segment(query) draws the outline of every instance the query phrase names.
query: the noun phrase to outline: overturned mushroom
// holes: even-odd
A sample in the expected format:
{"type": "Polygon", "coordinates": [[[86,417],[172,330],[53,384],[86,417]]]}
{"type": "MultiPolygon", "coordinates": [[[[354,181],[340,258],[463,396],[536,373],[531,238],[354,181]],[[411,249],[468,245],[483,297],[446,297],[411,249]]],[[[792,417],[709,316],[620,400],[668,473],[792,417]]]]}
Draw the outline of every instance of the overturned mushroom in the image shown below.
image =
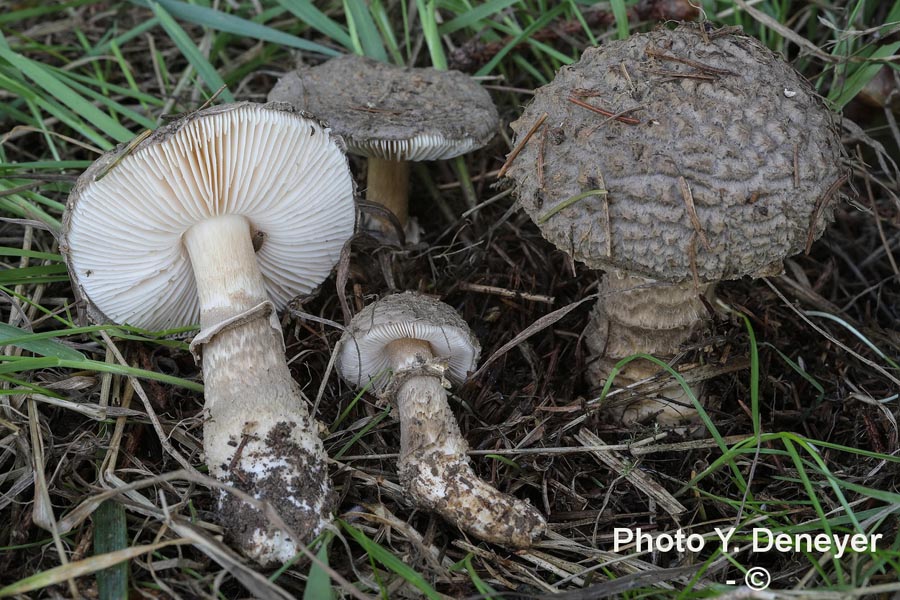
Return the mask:
{"type": "Polygon", "coordinates": [[[294,541],[270,525],[262,514],[229,494],[221,494],[219,515],[228,532],[248,555],[264,565],[287,560],[329,522],[333,498],[324,449],[303,397],[286,364],[283,336],[275,311],[296,295],[310,292],[329,275],[354,227],[353,185],[345,155],[325,127],[285,106],[243,103],[203,109],[162,128],[143,140],[101,156],[78,180],[68,201],[62,247],[74,286],[94,321],[124,323],[156,331],[200,323],[201,329],[191,347],[202,356],[206,408],[210,417],[204,427],[204,450],[211,475],[270,503],[302,539],[294,541]]]}
{"type": "MultiPolygon", "coordinates": [[[[683,24],[674,30],[662,29],[586,50],[578,63],[562,68],[552,83],[540,89],[520,119],[512,124],[521,150],[508,172],[515,182],[519,202],[549,241],[590,267],[607,270],[599,300],[584,338],[595,359],[587,375],[594,386],[601,386],[618,360],[641,351],[671,360],[709,314],[702,297],[711,297],[715,281],[780,272],[784,258],[803,250],[822,233],[831,216],[842,177],[842,146],[833,116],[809,84],[780,57],[749,36],[683,24]],[[546,113],[547,143],[526,140],[526,134],[546,113]]],[[[677,422],[697,415],[681,388],[675,385],[659,395],[609,409],[615,418],[629,422],[655,416],[660,422],[677,422]]],[[[627,365],[616,380],[629,384],[660,370],[649,361],[635,360],[627,365]]]]}
{"type": "Polygon", "coordinates": [[[332,59],[316,67],[288,73],[280,79],[269,95],[270,101],[283,101],[322,117],[336,133],[346,138],[349,152],[368,157],[366,198],[370,202],[382,205],[395,215],[401,226],[407,226],[409,162],[450,159],[484,146],[495,135],[499,122],[497,111],[488,93],[469,77],[457,71],[442,71],[430,68],[403,68],[354,54],[332,59]]]}
{"type": "Polygon", "coordinates": [[[436,511],[455,525],[481,539],[511,547],[527,547],[545,531],[546,524],[541,514],[528,503],[498,491],[476,475],[469,464],[468,448],[448,404],[445,377],[459,383],[476,364],[480,347],[463,320],[446,304],[415,293],[403,293],[386,297],[368,306],[354,317],[342,341],[337,364],[341,376],[353,386],[361,387],[370,382],[376,392],[397,407],[400,419],[401,445],[398,466],[400,481],[416,504],[436,511]]]}

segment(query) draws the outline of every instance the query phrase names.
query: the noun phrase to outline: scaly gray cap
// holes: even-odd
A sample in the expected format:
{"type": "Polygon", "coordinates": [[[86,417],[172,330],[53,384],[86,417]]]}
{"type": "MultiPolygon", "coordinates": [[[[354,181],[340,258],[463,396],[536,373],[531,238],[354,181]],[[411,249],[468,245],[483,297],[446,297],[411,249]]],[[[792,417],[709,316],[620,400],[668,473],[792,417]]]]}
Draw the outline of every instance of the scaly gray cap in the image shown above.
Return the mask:
{"type": "Polygon", "coordinates": [[[485,145],[495,135],[499,122],[498,113],[488,93],[468,76],[457,71],[443,71],[430,68],[405,68],[354,55],[345,55],[330,60],[318,66],[289,73],[280,79],[269,95],[269,101],[283,101],[325,119],[333,130],[345,139],[350,152],[364,156],[401,161],[441,160],[455,157],[485,145]]]}
{"type": "Polygon", "coordinates": [[[202,219],[232,213],[246,217],[263,244],[255,255],[272,302],[280,308],[297,295],[311,292],[330,274],[355,226],[354,186],[341,143],[321,122],[299,113],[286,104],[237,103],[209,108],[189,115],[159,129],[136,145],[123,145],[99,158],[78,180],[68,200],[61,245],[77,295],[88,300],[89,315],[94,321],[124,323],[157,331],[197,323],[199,307],[191,263],[181,239],[184,232],[202,219]]]}
{"type": "Polygon", "coordinates": [[[380,392],[389,383],[389,378],[382,375],[390,368],[387,347],[391,342],[408,339],[425,341],[429,344],[435,357],[448,359],[448,377],[458,383],[464,381],[470,371],[475,369],[480,351],[480,345],[463,319],[447,304],[415,292],[407,292],[387,296],[367,306],[353,318],[341,341],[341,348],[337,363],[337,369],[342,378],[355,387],[361,387],[372,380],[376,392],[380,392]]]}
{"type": "Polygon", "coordinates": [[[519,202],[552,243],[593,268],[613,268],[663,281],[678,282],[697,278],[701,283],[780,271],[783,258],[804,250],[808,240],[819,236],[832,217],[835,184],[843,177],[841,140],[832,115],[812,87],[786,61],[749,36],[682,25],[674,30],[660,29],[586,50],[578,63],[562,68],[552,83],[539,89],[521,118],[512,124],[519,142],[545,112],[548,116],[543,126],[525,145],[508,172],[516,185],[519,202]],[[603,116],[574,103],[571,99],[627,116],[640,122],[631,124],[603,116]]]}

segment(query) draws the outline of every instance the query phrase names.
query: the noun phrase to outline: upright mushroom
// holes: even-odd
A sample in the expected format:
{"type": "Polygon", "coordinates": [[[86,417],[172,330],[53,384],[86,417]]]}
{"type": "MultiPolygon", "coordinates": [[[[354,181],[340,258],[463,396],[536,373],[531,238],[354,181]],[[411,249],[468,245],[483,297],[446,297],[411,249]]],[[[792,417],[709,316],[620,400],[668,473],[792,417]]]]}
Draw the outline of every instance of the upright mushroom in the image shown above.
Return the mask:
{"type": "MultiPolygon", "coordinates": [[[[595,359],[588,373],[592,384],[599,387],[619,359],[641,351],[671,359],[709,313],[701,299],[712,295],[715,281],[781,272],[783,258],[804,250],[823,230],[832,215],[832,201],[842,179],[842,146],[833,116],[812,88],[786,61],[749,36],[687,24],[673,30],[661,29],[586,50],[578,63],[562,68],[552,83],[538,90],[521,118],[512,124],[522,149],[509,170],[521,205],[552,243],[594,269],[606,269],[599,300],[584,338],[595,359]],[[545,113],[545,130],[526,142],[525,135],[545,113]]],[[[659,395],[613,409],[615,418],[631,422],[655,415],[662,422],[676,422],[696,414],[677,385],[659,395]]],[[[623,384],[644,378],[659,368],[641,360],[630,362],[620,375],[623,384]]]]}
{"type": "Polygon", "coordinates": [[[247,554],[264,565],[286,560],[329,522],[333,500],[324,449],[301,392],[286,366],[283,336],[275,311],[296,295],[310,292],[328,276],[355,227],[353,185],[346,157],[326,127],[284,105],[240,103],[204,109],[173,122],[134,145],[120,147],[102,156],[79,178],[68,200],[61,246],[77,294],[85,301],[90,317],[101,323],[125,323],[154,331],[200,323],[201,329],[191,347],[202,356],[206,409],[210,416],[204,427],[204,449],[210,474],[272,505],[302,539],[294,540],[270,526],[263,514],[229,494],[221,493],[219,515],[229,534],[247,554]]]}
{"type": "Polygon", "coordinates": [[[398,463],[400,481],[416,504],[436,511],[455,525],[481,539],[512,547],[527,547],[545,531],[546,524],[541,514],[528,503],[500,492],[477,476],[469,465],[468,448],[447,401],[447,379],[460,383],[476,365],[480,347],[464,321],[446,304],[419,294],[409,292],[388,296],[366,307],[355,316],[342,339],[337,364],[340,375],[355,388],[371,383],[374,391],[397,407],[400,419],[401,445],[398,463]]]}
{"type": "Polygon", "coordinates": [[[288,73],[280,79],[269,95],[269,100],[289,102],[298,109],[309,111],[324,118],[332,129],[346,140],[349,152],[368,158],[366,199],[370,202],[382,205],[394,214],[402,226],[407,226],[409,162],[450,159],[483,146],[496,134],[499,118],[489,94],[468,76],[456,71],[442,71],[431,68],[403,68],[355,55],[345,55],[330,60],[316,67],[288,73]]]}

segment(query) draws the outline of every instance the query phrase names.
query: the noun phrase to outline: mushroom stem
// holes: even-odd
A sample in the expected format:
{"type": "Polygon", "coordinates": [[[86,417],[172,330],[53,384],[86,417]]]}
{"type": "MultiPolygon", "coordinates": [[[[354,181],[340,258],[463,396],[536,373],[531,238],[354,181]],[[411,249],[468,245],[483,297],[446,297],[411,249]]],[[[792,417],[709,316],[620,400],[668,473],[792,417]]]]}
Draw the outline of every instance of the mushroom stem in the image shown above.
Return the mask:
{"type": "Polygon", "coordinates": [[[367,174],[367,189],[366,198],[369,202],[382,205],[396,216],[401,226],[405,228],[408,220],[408,191],[410,168],[408,161],[398,161],[373,157],[368,159],[367,174]]]}
{"type": "Polygon", "coordinates": [[[418,505],[434,510],[458,527],[483,540],[506,546],[523,548],[531,545],[546,529],[546,523],[542,515],[530,504],[499,491],[478,477],[469,465],[468,446],[451,411],[440,376],[414,375],[408,372],[420,368],[433,358],[430,345],[423,341],[406,339],[391,343],[389,349],[394,376],[404,378],[393,399],[398,407],[401,429],[401,446],[398,467],[401,483],[418,505]]]}
{"type": "MultiPolygon", "coordinates": [[[[706,309],[700,296],[712,296],[714,286],[710,283],[695,288],[691,283],[679,284],[664,284],[653,280],[612,271],[605,275],[600,285],[601,298],[593,310],[585,337],[586,343],[594,359],[588,369],[588,379],[593,387],[602,387],[617,361],[638,353],[650,354],[667,361],[675,356],[682,346],[705,321],[706,309]]],[[[665,425],[674,425],[695,419],[696,411],[689,397],[678,383],[670,385],[649,397],[643,397],[610,407],[611,418],[623,423],[633,423],[655,416],[658,423],[665,425]]],[[[635,359],[627,364],[616,376],[616,384],[624,386],[652,376],[660,371],[659,365],[643,359],[635,359]]],[[[699,399],[702,390],[698,387],[692,387],[693,394],[699,399]]]]}
{"type": "MultiPolygon", "coordinates": [[[[204,426],[204,450],[211,475],[270,503],[284,520],[299,534],[311,539],[330,521],[332,494],[327,472],[327,456],[297,384],[293,380],[285,361],[283,335],[268,306],[269,298],[254,254],[249,221],[239,215],[225,215],[206,220],[191,227],[182,237],[194,271],[201,308],[201,335],[210,335],[202,349],[206,408],[211,419],[204,426]]],[[[290,540],[284,533],[269,526],[267,517],[225,492],[220,498],[220,517],[246,553],[263,565],[286,561],[298,551],[297,543],[307,540],[290,540]]]]}

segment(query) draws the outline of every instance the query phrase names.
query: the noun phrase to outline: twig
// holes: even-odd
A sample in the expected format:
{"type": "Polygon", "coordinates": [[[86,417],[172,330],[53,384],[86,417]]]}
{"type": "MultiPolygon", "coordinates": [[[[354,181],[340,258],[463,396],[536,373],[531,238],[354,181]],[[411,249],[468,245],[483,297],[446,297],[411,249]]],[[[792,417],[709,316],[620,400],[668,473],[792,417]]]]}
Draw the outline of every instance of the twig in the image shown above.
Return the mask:
{"type": "MultiPolygon", "coordinates": [[[[34,475],[34,504],[31,517],[35,525],[50,532],[62,567],[70,564],[68,557],[61,539],[61,532],[54,514],[52,502],[50,498],[45,469],[47,465],[44,453],[44,443],[42,438],[37,410],[34,399],[27,399],[27,411],[32,452],[32,467],[34,475]]],[[[80,595],[73,577],[68,577],[66,581],[73,598],[78,598],[80,595]]]]}
{"type": "Polygon", "coordinates": [[[521,558],[560,577],[571,581],[580,588],[585,586],[585,580],[574,574],[582,570],[579,566],[560,559],[554,556],[533,549],[528,552],[523,552],[519,554],[521,558]]]}
{"type": "Polygon", "coordinates": [[[823,61],[831,63],[839,62],[843,59],[838,56],[832,56],[823,51],[809,40],[801,36],[791,29],[767,14],[751,6],[744,0],[734,0],[735,4],[746,12],[753,18],[765,26],[775,31],[780,35],[797,45],[807,50],[823,61]]]}
{"type": "Polygon", "coordinates": [[[651,46],[645,47],[645,53],[650,56],[664,60],[681,63],[694,68],[704,73],[719,75],[736,75],[731,71],[714,67],[689,59],[680,57],[666,53],[651,46]]]}
{"type": "Polygon", "coordinates": [[[255,438],[257,437],[246,433],[242,433],[241,439],[228,466],[228,471],[236,475],[241,475],[238,473],[234,472],[235,467],[241,456],[246,445],[251,438],[255,438]]]}
{"type": "Polygon", "coordinates": [[[503,178],[515,159],[524,148],[525,145],[535,133],[548,117],[548,113],[544,112],[532,126],[522,139],[512,151],[498,173],[496,178],[500,179],[503,178]]]}
{"type": "Polygon", "coordinates": [[[541,129],[539,149],[537,160],[538,185],[538,189],[544,189],[544,154],[546,145],[547,131],[546,127],[541,129]]]}
{"type": "Polygon", "coordinates": [[[568,101],[578,106],[620,122],[631,125],[637,125],[642,122],[636,118],[624,116],[628,113],[642,108],[638,106],[615,113],[606,110],[592,105],[577,98],[573,95],[569,95],[568,101]]]}
{"type": "Polygon", "coordinates": [[[460,217],[464,219],[478,211],[514,193],[512,188],[509,188],[501,192],[482,202],[476,206],[465,211],[460,217]]]}
{"type": "Polygon", "coordinates": [[[227,88],[227,84],[223,84],[198,108],[196,112],[203,110],[211,105],[222,92],[227,88]]]}
{"type": "Polygon", "coordinates": [[[9,188],[4,190],[0,190],[0,197],[6,197],[4,196],[14,195],[27,190],[43,185],[44,181],[39,179],[34,181],[9,188]]]}
{"type": "MultiPolygon", "coordinates": [[[[686,512],[686,508],[658,483],[633,465],[629,465],[618,457],[616,452],[608,450],[595,450],[591,452],[598,460],[617,473],[623,474],[626,479],[639,490],[651,498],[657,501],[664,510],[674,517],[686,512]]],[[[578,441],[584,445],[595,447],[604,445],[603,440],[584,427],[575,436],[578,441]]]]}
{"type": "Polygon", "coordinates": [[[499,287],[465,282],[460,282],[457,287],[461,290],[489,294],[516,299],[521,299],[549,304],[555,303],[555,298],[551,296],[515,291],[499,287]]]}
{"type": "Polygon", "coordinates": [[[104,177],[123,160],[137,149],[138,146],[154,132],[150,129],[146,129],[135,137],[114,159],[111,163],[106,166],[95,176],[94,180],[99,181],[104,177]]]}
{"type": "Polygon", "coordinates": [[[813,211],[810,216],[810,220],[806,244],[805,253],[807,256],[815,239],[815,226],[822,208],[826,202],[849,178],[849,174],[846,173],[828,187],[825,193],[818,198],[813,211]]]}
{"type": "Polygon", "coordinates": [[[482,375],[488,367],[500,357],[523,341],[547,327],[555,323],[561,319],[583,303],[595,300],[602,295],[598,293],[595,293],[545,315],[541,317],[496,351],[489,357],[475,373],[470,376],[471,381],[482,375]]]}
{"type": "MultiPolygon", "coordinates": [[[[518,456],[551,455],[556,456],[576,454],[597,451],[614,451],[627,452],[634,456],[640,456],[658,453],[685,451],[714,447],[718,447],[718,441],[712,438],[673,443],[645,445],[644,442],[651,444],[659,436],[652,436],[643,440],[629,444],[604,445],[596,446],[585,445],[573,447],[546,447],[518,448],[487,450],[471,450],[467,452],[467,456],[518,456]]],[[[385,453],[379,454],[345,456],[341,458],[341,462],[397,459],[400,453],[385,453]]],[[[735,444],[754,437],[753,435],[736,435],[723,437],[723,441],[728,445],[735,444]]]]}
{"type": "MultiPolygon", "coordinates": [[[[603,210],[603,217],[604,232],[606,243],[606,248],[607,258],[612,258],[611,220],[608,194],[601,195],[603,210]]],[[[603,182],[603,186],[605,189],[605,182],[603,182]]]]}
{"type": "Polygon", "coordinates": [[[381,109],[372,107],[358,106],[352,106],[348,109],[352,110],[370,113],[379,114],[402,115],[404,111],[393,110],[389,109],[381,109]]]}
{"type": "Polygon", "coordinates": [[[677,78],[686,78],[707,81],[716,81],[720,78],[714,75],[708,74],[684,73],[676,71],[671,71],[660,69],[653,69],[641,67],[640,70],[653,75],[677,78]]]}
{"type": "Polygon", "coordinates": [[[699,289],[700,284],[697,263],[697,249],[696,245],[697,239],[697,235],[695,231],[691,236],[688,246],[689,259],[693,283],[695,289],[699,289]]]}
{"type": "Polygon", "coordinates": [[[710,250],[710,245],[706,237],[698,216],[696,210],[691,190],[686,180],[683,176],[679,176],[678,181],[681,194],[687,208],[688,215],[700,241],[708,253],[710,250]]]}
{"type": "Polygon", "coordinates": [[[779,289],[772,284],[768,278],[761,279],[776,293],[786,306],[790,309],[812,328],[824,337],[858,360],[878,371],[882,375],[892,381],[895,385],[900,386],[900,380],[891,374],[881,366],[856,352],[810,320],[807,316],[790,302],[779,289]]]}
{"type": "MultiPolygon", "coordinates": [[[[176,460],[186,471],[195,474],[199,474],[196,470],[190,463],[169,441],[169,437],[166,433],[161,424],[146,393],[137,378],[130,375],[126,377],[141,400],[148,417],[155,431],[164,450],[176,460]]],[[[99,333],[107,345],[112,351],[116,359],[122,366],[126,367],[130,366],[106,331],[101,330],[99,333]]]]}
{"type": "MultiPolygon", "coordinates": [[[[868,171],[863,169],[863,178],[872,210],[873,217],[886,255],[896,277],[900,278],[900,271],[894,258],[893,253],[886,237],[877,208],[871,183],[871,176],[868,171]]],[[[864,164],[861,149],[857,145],[856,152],[861,164],[864,164]]]]}

